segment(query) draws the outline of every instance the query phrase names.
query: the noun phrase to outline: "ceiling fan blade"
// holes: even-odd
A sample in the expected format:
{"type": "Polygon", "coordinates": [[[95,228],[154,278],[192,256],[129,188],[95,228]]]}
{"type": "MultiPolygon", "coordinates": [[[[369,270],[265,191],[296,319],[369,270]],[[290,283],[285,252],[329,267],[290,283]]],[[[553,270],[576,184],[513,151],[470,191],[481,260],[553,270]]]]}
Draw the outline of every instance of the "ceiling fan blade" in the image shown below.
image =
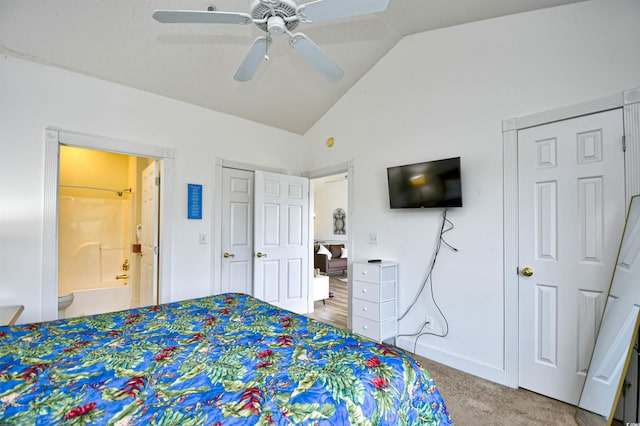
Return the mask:
{"type": "Polygon", "coordinates": [[[265,58],[265,56],[271,44],[271,38],[261,36],[256,39],[250,49],[236,73],[234,79],[238,81],[243,82],[251,80],[260,64],[265,58]]]}
{"type": "Polygon", "coordinates": [[[387,8],[389,0],[316,0],[299,6],[296,13],[309,22],[319,22],[378,12],[384,11],[387,8]]]}
{"type": "Polygon", "coordinates": [[[162,23],[203,23],[226,24],[247,24],[252,23],[252,19],[250,15],[245,13],[224,12],[210,11],[176,10],[156,10],[153,14],[154,19],[162,23]]]}
{"type": "Polygon", "coordinates": [[[335,82],[341,79],[344,73],[342,69],[331,60],[315,43],[302,33],[298,33],[293,35],[289,42],[296,51],[302,57],[330,82],[335,82]]]}

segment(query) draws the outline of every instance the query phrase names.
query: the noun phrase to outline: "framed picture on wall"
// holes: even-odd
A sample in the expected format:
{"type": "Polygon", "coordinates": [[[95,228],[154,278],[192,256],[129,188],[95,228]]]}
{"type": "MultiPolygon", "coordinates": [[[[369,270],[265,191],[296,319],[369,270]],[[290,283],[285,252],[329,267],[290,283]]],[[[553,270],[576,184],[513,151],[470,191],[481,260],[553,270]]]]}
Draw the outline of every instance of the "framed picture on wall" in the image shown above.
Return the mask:
{"type": "Polygon", "coordinates": [[[343,209],[338,208],[333,211],[333,231],[334,235],[346,235],[346,215],[343,209]]]}

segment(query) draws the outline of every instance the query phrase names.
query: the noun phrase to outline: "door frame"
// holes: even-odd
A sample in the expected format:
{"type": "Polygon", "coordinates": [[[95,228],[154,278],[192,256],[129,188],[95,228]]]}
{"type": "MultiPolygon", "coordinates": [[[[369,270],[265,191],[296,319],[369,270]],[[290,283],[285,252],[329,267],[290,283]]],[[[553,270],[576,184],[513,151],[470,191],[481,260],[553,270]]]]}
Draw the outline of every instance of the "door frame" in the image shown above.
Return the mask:
{"type": "MultiPolygon", "coordinates": [[[[352,264],[358,249],[353,244],[354,229],[358,226],[352,221],[354,204],[353,201],[354,189],[353,180],[355,168],[353,159],[346,162],[306,172],[302,175],[310,179],[309,192],[309,251],[310,265],[314,256],[313,249],[314,233],[313,226],[314,196],[315,186],[314,179],[342,173],[347,173],[347,226],[348,226],[347,239],[348,256],[347,261],[348,292],[347,305],[347,328],[352,329],[352,307],[351,303],[352,295],[352,264]]],[[[313,268],[309,268],[309,282],[313,283],[313,268]]],[[[313,298],[310,296],[310,302],[309,312],[313,312],[313,298]]]]}
{"type": "Polygon", "coordinates": [[[628,203],[632,195],[640,194],[640,88],[635,88],[604,98],[530,115],[504,120],[502,124],[503,154],[503,268],[504,302],[504,359],[505,385],[515,388],[519,387],[518,321],[519,315],[518,298],[519,294],[517,269],[518,263],[519,226],[518,221],[518,131],[526,128],[615,109],[622,109],[624,126],[625,158],[625,197],[628,203]]]}
{"type": "Polygon", "coordinates": [[[49,127],[45,129],[43,240],[42,265],[42,321],[57,319],[58,276],[58,197],[59,175],[59,153],[61,145],[112,152],[135,156],[151,158],[159,161],[162,181],[160,187],[160,236],[158,279],[158,303],[171,302],[172,215],[173,187],[173,163],[174,153],[172,149],[65,130],[59,128],[49,127]]]}
{"type": "Polygon", "coordinates": [[[212,248],[211,252],[212,258],[212,267],[214,272],[212,275],[211,294],[220,294],[222,291],[222,218],[223,210],[222,206],[223,184],[222,174],[224,168],[231,168],[253,172],[258,170],[282,174],[287,174],[286,170],[282,169],[257,165],[219,158],[214,158],[214,165],[213,200],[214,205],[212,211],[213,218],[212,225],[212,248]]]}

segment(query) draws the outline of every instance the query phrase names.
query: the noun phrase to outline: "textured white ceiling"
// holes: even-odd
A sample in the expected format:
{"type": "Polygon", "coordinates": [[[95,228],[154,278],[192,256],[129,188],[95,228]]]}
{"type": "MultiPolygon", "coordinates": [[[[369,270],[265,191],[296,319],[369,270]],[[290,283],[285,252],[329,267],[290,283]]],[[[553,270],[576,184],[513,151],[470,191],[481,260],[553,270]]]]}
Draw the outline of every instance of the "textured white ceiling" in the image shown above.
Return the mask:
{"type": "Polygon", "coordinates": [[[220,11],[249,12],[250,0],[186,0],[179,2],[164,0],[0,0],[0,52],[107,80],[301,134],[305,132],[356,82],[405,35],[485,19],[576,2],[582,0],[391,0],[386,12],[344,20],[313,24],[301,24],[295,31],[302,31],[324,50],[346,73],[338,83],[328,83],[290,48],[286,36],[275,39],[269,53],[270,61],[261,65],[251,82],[238,83],[232,78],[253,41],[261,32],[255,25],[160,24],[151,18],[155,9],[182,9],[205,10],[212,4],[220,11]]]}

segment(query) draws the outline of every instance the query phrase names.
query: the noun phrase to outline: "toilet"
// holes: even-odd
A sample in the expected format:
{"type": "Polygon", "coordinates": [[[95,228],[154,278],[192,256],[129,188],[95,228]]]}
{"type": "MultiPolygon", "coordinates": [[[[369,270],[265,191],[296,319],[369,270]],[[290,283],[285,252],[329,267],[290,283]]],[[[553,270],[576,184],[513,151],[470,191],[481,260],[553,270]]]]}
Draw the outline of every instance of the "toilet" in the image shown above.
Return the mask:
{"type": "Polygon", "coordinates": [[[66,294],[60,294],[58,297],[58,319],[66,318],[65,317],[65,311],[72,303],[74,299],[74,294],[72,293],[68,293],[66,294]]]}

